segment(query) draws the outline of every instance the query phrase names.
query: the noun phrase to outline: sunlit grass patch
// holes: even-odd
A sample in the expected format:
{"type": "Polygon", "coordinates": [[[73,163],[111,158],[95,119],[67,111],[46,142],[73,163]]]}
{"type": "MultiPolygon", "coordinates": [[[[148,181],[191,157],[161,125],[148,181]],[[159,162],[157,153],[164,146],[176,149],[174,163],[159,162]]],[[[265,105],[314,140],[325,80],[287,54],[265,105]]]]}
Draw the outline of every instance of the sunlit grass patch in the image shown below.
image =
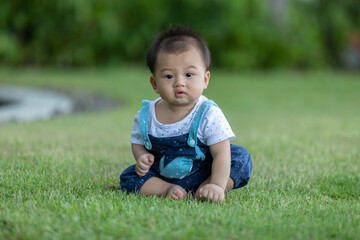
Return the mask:
{"type": "Polygon", "coordinates": [[[21,124],[9,123],[0,125],[0,239],[217,239],[357,239],[360,233],[359,177],[360,115],[359,75],[333,72],[301,73],[292,72],[240,73],[215,72],[205,93],[221,107],[237,136],[234,142],[247,148],[251,154],[254,165],[252,179],[247,187],[227,193],[226,203],[214,204],[192,198],[180,201],[130,194],[118,190],[120,173],[134,161],[130,150],[129,139],[134,116],[139,108],[142,99],[153,99],[157,97],[153,92],[149,83],[149,73],[143,68],[124,67],[117,69],[87,70],[68,71],[29,69],[0,69],[0,82],[38,86],[50,86],[67,90],[80,89],[91,92],[98,92],[112,98],[121,100],[124,104],[115,109],[98,113],[94,112],[65,116],[46,121],[21,124]]]}

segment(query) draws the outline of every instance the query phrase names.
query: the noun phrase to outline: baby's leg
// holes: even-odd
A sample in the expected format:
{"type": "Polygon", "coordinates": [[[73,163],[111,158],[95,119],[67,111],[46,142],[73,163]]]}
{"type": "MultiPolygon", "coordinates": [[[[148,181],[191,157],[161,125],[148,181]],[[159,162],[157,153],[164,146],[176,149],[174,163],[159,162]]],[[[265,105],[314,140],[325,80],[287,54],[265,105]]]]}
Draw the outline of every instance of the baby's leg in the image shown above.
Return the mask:
{"type": "Polygon", "coordinates": [[[139,192],[142,194],[147,195],[151,195],[164,196],[169,197],[175,200],[180,199],[186,198],[188,194],[187,193],[181,186],[169,183],[161,179],[156,177],[153,177],[144,183],[139,192]]]}
{"type": "Polygon", "coordinates": [[[249,181],[251,176],[252,168],[252,161],[251,157],[249,153],[244,147],[237,145],[231,144],[231,167],[230,176],[232,179],[234,183],[233,189],[235,189],[243,187],[248,184],[249,181]]]}
{"type": "MultiPolygon", "coordinates": [[[[252,161],[249,152],[244,148],[240,146],[231,144],[231,167],[230,176],[228,180],[225,192],[245,186],[249,182],[251,174],[252,168],[252,161]]],[[[211,174],[209,178],[208,178],[202,183],[200,185],[196,192],[195,196],[198,197],[200,196],[199,189],[210,182],[211,174]]]]}
{"type": "Polygon", "coordinates": [[[169,197],[173,199],[181,199],[187,197],[187,193],[184,188],[183,188],[178,185],[169,183],[163,180],[158,177],[158,173],[150,169],[148,173],[144,176],[137,175],[135,169],[135,165],[132,165],[123,172],[120,177],[120,185],[121,189],[125,190],[128,192],[139,192],[145,195],[151,195],[164,196],[169,197]]]}

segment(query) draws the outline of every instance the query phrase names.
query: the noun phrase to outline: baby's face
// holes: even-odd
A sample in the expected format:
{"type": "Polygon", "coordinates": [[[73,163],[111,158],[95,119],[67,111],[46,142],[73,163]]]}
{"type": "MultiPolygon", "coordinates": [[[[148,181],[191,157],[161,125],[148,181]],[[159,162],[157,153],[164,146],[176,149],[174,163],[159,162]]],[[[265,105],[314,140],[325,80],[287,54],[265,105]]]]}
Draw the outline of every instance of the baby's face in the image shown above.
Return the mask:
{"type": "Polygon", "coordinates": [[[170,53],[160,52],[157,57],[156,61],[154,74],[150,79],[153,88],[161,97],[164,100],[170,105],[176,106],[183,105],[194,105],[199,97],[202,95],[204,89],[206,89],[208,85],[210,76],[210,72],[206,70],[205,64],[199,50],[191,46],[190,49],[184,52],[176,53],[170,53]]]}

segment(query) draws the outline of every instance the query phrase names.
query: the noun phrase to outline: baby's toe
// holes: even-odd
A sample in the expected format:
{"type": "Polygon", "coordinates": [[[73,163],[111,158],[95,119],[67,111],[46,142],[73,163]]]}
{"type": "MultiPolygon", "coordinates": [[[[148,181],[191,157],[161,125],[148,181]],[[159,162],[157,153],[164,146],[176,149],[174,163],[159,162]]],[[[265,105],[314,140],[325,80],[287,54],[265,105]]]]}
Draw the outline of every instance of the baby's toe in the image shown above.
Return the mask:
{"type": "Polygon", "coordinates": [[[169,191],[167,195],[167,197],[171,197],[169,198],[176,200],[185,198],[187,196],[187,192],[182,188],[179,186],[173,186],[169,191]]]}
{"type": "Polygon", "coordinates": [[[176,189],[173,193],[172,195],[172,199],[177,200],[177,199],[181,199],[185,196],[184,195],[181,190],[176,189]]]}

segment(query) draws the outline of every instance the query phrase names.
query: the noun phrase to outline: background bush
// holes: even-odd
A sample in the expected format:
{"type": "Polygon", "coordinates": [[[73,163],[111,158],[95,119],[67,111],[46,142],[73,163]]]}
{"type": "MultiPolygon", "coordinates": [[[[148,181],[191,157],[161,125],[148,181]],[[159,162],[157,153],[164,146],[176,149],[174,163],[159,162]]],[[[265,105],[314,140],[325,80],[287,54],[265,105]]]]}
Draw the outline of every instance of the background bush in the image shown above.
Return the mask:
{"type": "Polygon", "coordinates": [[[246,69],[253,68],[288,67],[305,68],[329,65],[337,67],[341,65],[341,54],[348,46],[348,36],[360,26],[360,3],[356,0],[310,1],[288,0],[278,1],[285,3],[283,12],[276,14],[272,7],[276,1],[250,0],[199,0],[195,1],[189,0],[168,1],[164,0],[64,0],[60,1],[50,0],[35,0],[31,1],[14,0],[0,2],[0,65],[39,65],[88,66],[114,64],[125,62],[145,63],[145,56],[155,34],[168,27],[170,23],[188,25],[195,28],[205,36],[212,52],[214,65],[246,69]]]}

